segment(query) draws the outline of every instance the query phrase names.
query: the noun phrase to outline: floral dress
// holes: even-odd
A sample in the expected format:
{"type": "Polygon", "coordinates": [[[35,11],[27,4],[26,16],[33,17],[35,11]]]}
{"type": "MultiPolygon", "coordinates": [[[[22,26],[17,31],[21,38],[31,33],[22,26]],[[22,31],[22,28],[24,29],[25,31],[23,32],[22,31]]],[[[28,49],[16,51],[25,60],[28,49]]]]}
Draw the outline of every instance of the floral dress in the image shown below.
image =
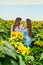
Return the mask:
{"type": "Polygon", "coordinates": [[[28,29],[26,27],[22,32],[24,36],[24,43],[26,46],[30,46],[31,44],[31,39],[28,33],[28,29]]]}

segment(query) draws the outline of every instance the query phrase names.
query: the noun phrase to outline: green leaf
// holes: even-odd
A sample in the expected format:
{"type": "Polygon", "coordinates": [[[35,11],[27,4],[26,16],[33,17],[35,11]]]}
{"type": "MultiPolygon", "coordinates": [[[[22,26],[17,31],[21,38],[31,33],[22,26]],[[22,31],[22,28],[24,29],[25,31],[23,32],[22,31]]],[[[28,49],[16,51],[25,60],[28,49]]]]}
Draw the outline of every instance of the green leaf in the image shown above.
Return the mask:
{"type": "Polygon", "coordinates": [[[19,61],[20,65],[26,65],[24,60],[23,60],[21,55],[19,55],[19,61]]]}
{"type": "Polygon", "coordinates": [[[15,49],[11,44],[6,41],[3,42],[4,46],[5,47],[6,47],[10,49],[15,50],[15,49]]]}
{"type": "Polygon", "coordinates": [[[18,65],[18,63],[14,60],[10,59],[12,65],[18,65]]]}
{"type": "Polygon", "coordinates": [[[34,57],[32,56],[27,56],[26,59],[26,61],[29,61],[34,62],[34,57]]]}
{"type": "Polygon", "coordinates": [[[43,54],[42,52],[40,59],[41,60],[43,60],[43,54]]]}
{"type": "Polygon", "coordinates": [[[15,51],[6,47],[0,45],[0,51],[4,52],[3,53],[8,55],[9,56],[13,57],[15,60],[17,55],[15,51]]]}
{"type": "Polygon", "coordinates": [[[2,65],[1,61],[0,64],[1,65],[2,65]]]}

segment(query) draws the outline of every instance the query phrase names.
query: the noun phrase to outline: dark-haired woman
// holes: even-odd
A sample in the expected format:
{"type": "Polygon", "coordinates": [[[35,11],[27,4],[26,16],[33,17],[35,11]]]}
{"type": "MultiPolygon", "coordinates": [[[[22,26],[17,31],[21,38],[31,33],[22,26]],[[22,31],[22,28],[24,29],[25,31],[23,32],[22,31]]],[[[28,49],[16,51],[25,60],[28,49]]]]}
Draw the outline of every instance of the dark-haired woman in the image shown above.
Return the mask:
{"type": "Polygon", "coordinates": [[[24,43],[26,46],[30,46],[31,44],[31,38],[32,34],[31,25],[31,20],[30,19],[26,19],[26,26],[23,31],[24,39],[24,43]]]}
{"type": "Polygon", "coordinates": [[[20,23],[21,20],[23,20],[19,17],[18,16],[15,20],[14,24],[11,26],[11,33],[13,31],[17,32],[21,32],[23,27],[20,23]]]}

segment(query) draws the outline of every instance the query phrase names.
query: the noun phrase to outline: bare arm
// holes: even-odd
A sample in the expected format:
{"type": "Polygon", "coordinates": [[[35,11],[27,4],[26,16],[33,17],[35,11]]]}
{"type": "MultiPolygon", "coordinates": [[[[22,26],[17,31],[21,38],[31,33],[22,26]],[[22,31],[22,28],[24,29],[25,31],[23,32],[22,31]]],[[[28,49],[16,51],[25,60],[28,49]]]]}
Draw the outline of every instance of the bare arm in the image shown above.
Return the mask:
{"type": "Polygon", "coordinates": [[[12,24],[10,31],[11,33],[13,30],[13,26],[12,24]]]}

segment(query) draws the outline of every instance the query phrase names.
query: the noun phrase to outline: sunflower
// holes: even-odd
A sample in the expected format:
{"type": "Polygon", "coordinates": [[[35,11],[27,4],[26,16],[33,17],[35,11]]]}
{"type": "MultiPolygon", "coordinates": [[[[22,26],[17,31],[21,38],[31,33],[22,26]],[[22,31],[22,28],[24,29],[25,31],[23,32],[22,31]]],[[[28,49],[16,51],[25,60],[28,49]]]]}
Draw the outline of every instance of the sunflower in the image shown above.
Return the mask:
{"type": "Polygon", "coordinates": [[[27,50],[28,49],[23,46],[18,46],[17,50],[15,51],[18,53],[25,54],[27,50]]]}
{"type": "Polygon", "coordinates": [[[30,47],[27,48],[26,46],[22,45],[18,46],[17,44],[16,51],[16,52],[21,54],[24,55],[26,54],[27,56],[29,53],[30,47]]]}
{"type": "Polygon", "coordinates": [[[25,55],[26,53],[25,49],[22,53],[22,55],[25,55]]]}
{"type": "Polygon", "coordinates": [[[21,46],[21,51],[23,52],[20,52],[24,55],[27,54],[28,49],[24,46],[21,46]]]}
{"type": "Polygon", "coordinates": [[[12,31],[11,33],[11,37],[15,38],[16,40],[17,36],[17,33],[12,31]]]}
{"type": "Polygon", "coordinates": [[[36,41],[33,43],[37,45],[40,46],[41,46],[41,45],[40,41],[36,41]]]}
{"type": "Polygon", "coordinates": [[[9,43],[14,46],[16,49],[18,47],[16,43],[14,42],[9,43]]]}
{"type": "Polygon", "coordinates": [[[21,39],[23,39],[23,34],[20,32],[16,33],[18,34],[18,38],[21,39]]]}
{"type": "Polygon", "coordinates": [[[16,48],[16,52],[19,53],[23,52],[21,51],[21,47],[17,46],[16,48]]]}

